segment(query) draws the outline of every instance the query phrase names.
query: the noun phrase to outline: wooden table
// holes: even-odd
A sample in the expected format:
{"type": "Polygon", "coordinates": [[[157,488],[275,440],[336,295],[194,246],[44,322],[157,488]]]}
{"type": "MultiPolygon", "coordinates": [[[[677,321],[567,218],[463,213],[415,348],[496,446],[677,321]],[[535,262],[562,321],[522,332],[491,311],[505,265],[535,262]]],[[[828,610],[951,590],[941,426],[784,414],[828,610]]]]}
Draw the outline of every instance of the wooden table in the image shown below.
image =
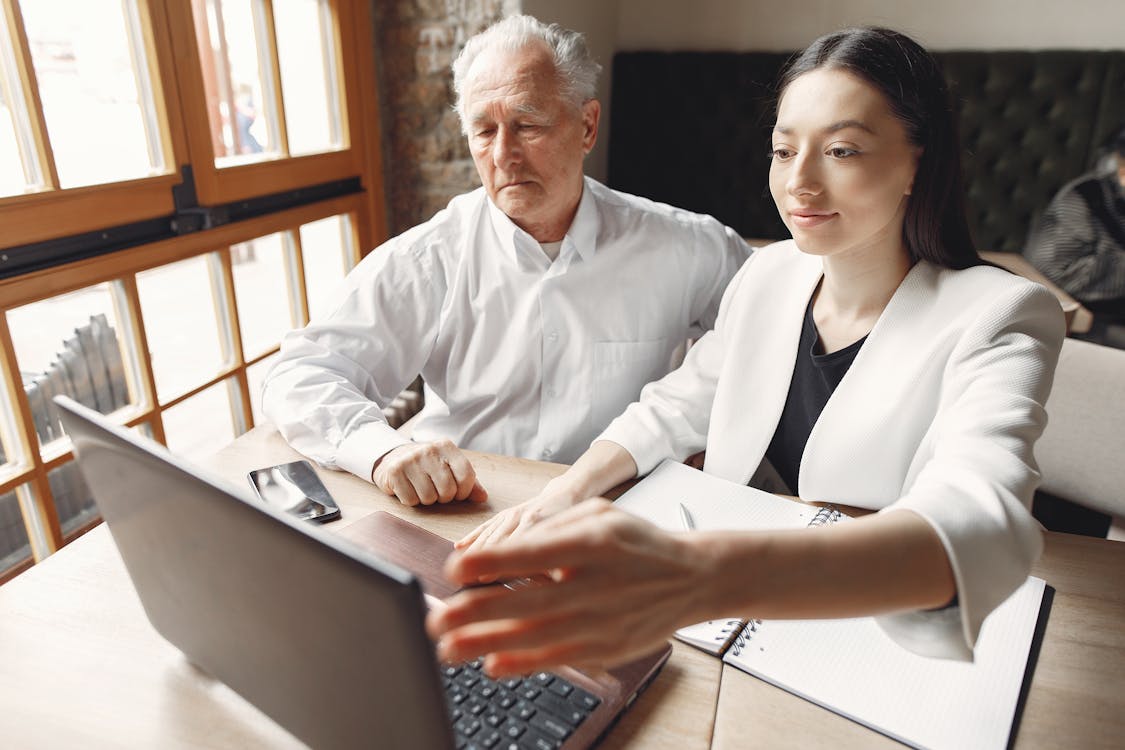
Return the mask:
{"type": "MultiPolygon", "coordinates": [[[[196,670],[149,626],[105,527],[99,527],[0,588],[0,746],[16,748],[100,747],[195,748],[301,747],[297,741],[229,689],[196,670]]],[[[1125,733],[1125,544],[1050,533],[1045,555],[1033,571],[1057,590],[1016,743],[1016,748],[1118,746],[1125,733]]],[[[894,746],[893,741],[744,674],[695,649],[676,642],[669,664],[602,743],[605,748],[848,747],[894,746]]],[[[328,528],[340,529],[374,511],[387,510],[454,540],[492,513],[529,497],[564,466],[478,454],[470,455],[491,498],[489,504],[407,509],[350,474],[322,471],[325,482],[342,507],[343,517],[328,528]]],[[[289,460],[297,456],[271,428],[257,428],[206,462],[212,471],[240,484],[248,470],[289,460]]]]}

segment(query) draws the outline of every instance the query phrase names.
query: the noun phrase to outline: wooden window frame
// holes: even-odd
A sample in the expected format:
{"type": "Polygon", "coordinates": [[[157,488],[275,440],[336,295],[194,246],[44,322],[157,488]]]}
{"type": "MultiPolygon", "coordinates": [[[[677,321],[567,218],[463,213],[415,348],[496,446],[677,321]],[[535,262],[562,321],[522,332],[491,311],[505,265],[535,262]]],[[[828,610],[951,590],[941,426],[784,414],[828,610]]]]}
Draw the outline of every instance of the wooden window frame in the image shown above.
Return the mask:
{"type": "MultiPolygon", "coordinates": [[[[127,427],[146,425],[155,439],[166,444],[163,413],[215,384],[235,382],[241,398],[232,401],[232,421],[236,428],[253,425],[247,369],[278,352],[277,345],[245,357],[231,262],[231,246],[281,231],[289,234],[286,252],[288,297],[300,325],[307,323],[309,306],[299,226],[334,216],[348,216],[352,265],[387,236],[374,46],[375,33],[370,4],[362,0],[329,0],[336,43],[337,99],[345,115],[339,126],[345,149],[221,168],[215,168],[190,0],[136,0],[167,173],[153,177],[59,190],[56,175],[42,191],[0,198],[0,312],[0,394],[11,407],[14,434],[9,436],[9,462],[0,469],[0,494],[18,491],[34,563],[101,522],[99,518],[63,535],[48,475],[74,458],[65,440],[40,446],[22,384],[6,311],[102,283],[113,283],[118,337],[125,339],[137,362],[128,377],[132,404],[112,413],[111,419],[127,427]],[[191,257],[218,257],[218,272],[208,271],[225,314],[219,323],[229,357],[207,380],[160,402],[156,389],[135,274],[191,257]],[[282,209],[176,236],[169,235],[126,249],[102,249],[75,255],[81,259],[3,278],[4,261],[33,245],[104,232],[136,222],[179,218],[172,187],[195,187],[195,205],[206,211],[238,206],[240,201],[332,183],[357,182],[360,191],[282,209]],[[183,185],[188,166],[195,185],[183,185]]],[[[20,84],[25,94],[41,167],[49,168],[52,159],[32,62],[16,0],[0,0],[0,7],[16,40],[13,44],[20,84]]],[[[22,563],[0,573],[0,584],[33,563],[22,563]]],[[[264,204],[293,206],[270,197],[264,204]]]]}
{"type": "Polygon", "coordinates": [[[128,344],[136,356],[140,372],[134,404],[112,413],[111,418],[126,427],[148,424],[156,440],[166,444],[163,413],[211,387],[234,380],[240,392],[239,404],[232,404],[232,421],[234,425],[254,426],[246,369],[278,352],[278,345],[245,357],[231,262],[231,246],[279,232],[290,232],[294,243],[296,267],[290,275],[299,306],[297,312],[301,326],[308,322],[308,306],[299,227],[332,216],[348,216],[353,264],[360,258],[356,216],[365,209],[362,195],[356,194],[323,201],[181,237],[0,281],[0,297],[5,301],[0,310],[0,369],[6,396],[13,409],[16,433],[13,437],[19,459],[0,476],[0,495],[25,485],[33,487],[36,520],[28,530],[35,560],[40,560],[87,529],[83,528],[64,539],[48,482],[48,473],[72,460],[74,454],[68,444],[59,441],[40,447],[28,402],[17,385],[19,368],[6,315],[8,310],[104,283],[120,282],[125,287],[126,309],[118,322],[118,335],[130,338],[128,344]],[[215,255],[219,256],[219,303],[228,312],[219,323],[230,342],[230,358],[199,383],[162,401],[158,400],[136,278],[138,273],[184,260],[215,255]],[[36,542],[35,526],[47,530],[47,542],[36,542]]]}
{"type": "MultiPolygon", "coordinates": [[[[298,156],[286,156],[244,164],[216,167],[211,122],[208,110],[193,9],[188,2],[169,5],[170,22],[186,32],[175,36],[174,45],[180,73],[184,119],[198,198],[202,205],[217,205],[352,177],[360,173],[366,157],[364,140],[352,135],[362,133],[363,99],[361,76],[358,67],[361,38],[358,30],[371,27],[369,4],[355,0],[327,0],[332,11],[334,67],[337,73],[335,98],[343,114],[340,124],[342,145],[338,150],[298,156]],[[340,23],[345,16],[354,22],[347,24],[340,23]]],[[[271,48],[271,80],[267,86],[276,92],[282,123],[284,116],[276,41],[271,48]]],[[[273,0],[255,0],[265,5],[268,30],[273,33],[273,0]]],[[[283,125],[281,137],[285,138],[283,125]]]]}
{"type": "Polygon", "coordinates": [[[4,226],[3,247],[13,247],[51,240],[58,236],[59,217],[65,217],[69,234],[79,234],[168,215],[174,211],[171,187],[183,181],[178,170],[188,160],[186,140],[183,131],[176,77],[164,0],[135,0],[140,18],[139,26],[146,52],[147,78],[151,83],[166,173],[156,176],[71,188],[60,188],[29,47],[23,25],[18,0],[0,0],[0,12],[4,13],[15,54],[18,78],[29,109],[33,138],[40,166],[47,184],[39,191],[0,198],[0,226],[4,226]]]}

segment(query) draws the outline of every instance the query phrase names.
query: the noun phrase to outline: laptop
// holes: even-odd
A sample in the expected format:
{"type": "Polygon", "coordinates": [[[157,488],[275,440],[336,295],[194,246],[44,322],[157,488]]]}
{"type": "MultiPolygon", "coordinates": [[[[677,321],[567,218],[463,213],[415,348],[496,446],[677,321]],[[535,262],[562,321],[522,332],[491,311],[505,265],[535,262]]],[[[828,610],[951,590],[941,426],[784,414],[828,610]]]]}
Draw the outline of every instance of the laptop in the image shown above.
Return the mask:
{"type": "MultiPolygon", "coordinates": [[[[224,683],[309,746],[317,748],[574,748],[594,745],[665,664],[671,648],[598,676],[567,668],[522,679],[491,681],[476,664],[439,665],[423,624],[426,610],[422,582],[417,574],[323,528],[291,518],[259,501],[250,491],[209,474],[170,454],[163,446],[115,425],[98,413],[62,396],[55,398],[65,430],[73,441],[77,461],[111,534],[152,626],[199,668],[224,683]]],[[[449,542],[387,514],[378,514],[391,535],[412,529],[445,545],[449,542]]],[[[436,582],[435,556],[420,555],[423,575],[436,582]]]]}

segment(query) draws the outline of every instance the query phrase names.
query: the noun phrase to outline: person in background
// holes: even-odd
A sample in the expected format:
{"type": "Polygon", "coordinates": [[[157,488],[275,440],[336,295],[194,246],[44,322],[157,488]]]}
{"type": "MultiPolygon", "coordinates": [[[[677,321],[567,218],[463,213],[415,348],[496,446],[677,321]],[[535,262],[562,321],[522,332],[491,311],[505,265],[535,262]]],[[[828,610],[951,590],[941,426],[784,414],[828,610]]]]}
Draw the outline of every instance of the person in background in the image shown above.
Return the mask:
{"type": "Polygon", "coordinates": [[[610,189],[583,175],[583,161],[597,139],[601,104],[593,97],[600,67],[590,56],[581,34],[524,15],[503,19],[470,40],[453,64],[457,108],[483,188],[455,198],[429,221],[377,247],[346,277],[334,311],[287,335],[264,385],[263,410],[294,448],[325,466],[349,470],[409,505],[488,497],[461,448],[553,461],[572,462],[645,385],[672,370],[686,341],[713,326],[723,290],[751,251],[736,233],[713,219],[610,189]],[[387,425],[380,410],[420,373],[426,385],[425,404],[409,440],[387,425]]]}
{"type": "Polygon", "coordinates": [[[1108,326],[1125,323],[1125,128],[1121,128],[1111,145],[1110,154],[1101,167],[1065,185],[1052,200],[1030,234],[1024,254],[1040,271],[1095,314],[1095,330],[1090,338],[1125,349],[1125,326],[1115,336],[1108,326]]]}
{"type": "Polygon", "coordinates": [[[715,327],[690,350],[682,367],[647,388],[568,471],[550,482],[540,496],[498,515],[464,539],[445,569],[452,581],[463,583],[547,573],[550,581],[532,587],[475,587],[461,591],[427,616],[441,658],[455,662],[485,654],[485,668],[494,674],[531,672],[564,664],[611,665],[652,650],[680,626],[729,616],[786,619],[874,616],[886,633],[909,650],[935,657],[968,659],[984,618],[1024,581],[1044,542],[1029,505],[1039,478],[1032,450],[1046,423],[1045,407],[1064,334],[1063,314],[1054,296],[1038,284],[980,262],[965,223],[956,128],[942,72],[931,55],[902,33],[861,27],[822,36],[792,62],[781,79],[769,182],[774,201],[794,239],[758,249],[727,288],[715,327]],[[765,459],[800,498],[879,510],[845,524],[783,532],[666,532],[591,496],[706,447],[705,472],[746,484],[765,459]]]}

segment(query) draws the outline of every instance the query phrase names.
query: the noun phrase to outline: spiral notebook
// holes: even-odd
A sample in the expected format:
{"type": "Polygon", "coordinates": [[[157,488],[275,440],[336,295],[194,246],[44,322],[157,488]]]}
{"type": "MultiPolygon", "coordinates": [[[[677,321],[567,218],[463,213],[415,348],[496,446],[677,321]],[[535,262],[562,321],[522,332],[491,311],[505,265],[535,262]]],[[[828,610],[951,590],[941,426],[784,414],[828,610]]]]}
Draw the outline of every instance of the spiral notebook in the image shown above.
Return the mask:
{"type": "MultiPolygon", "coordinates": [[[[1008,743],[1043,602],[1045,583],[1031,577],[985,620],[970,663],[919,656],[892,641],[872,618],[800,621],[724,619],[700,623],[676,631],[676,638],[722,658],[723,662],[909,745],[924,748],[1005,748],[1008,743]]],[[[836,509],[804,505],[711,476],[668,460],[617,500],[617,506],[669,530],[683,530],[682,504],[699,530],[736,530],[791,529],[850,521],[836,509]]]]}

